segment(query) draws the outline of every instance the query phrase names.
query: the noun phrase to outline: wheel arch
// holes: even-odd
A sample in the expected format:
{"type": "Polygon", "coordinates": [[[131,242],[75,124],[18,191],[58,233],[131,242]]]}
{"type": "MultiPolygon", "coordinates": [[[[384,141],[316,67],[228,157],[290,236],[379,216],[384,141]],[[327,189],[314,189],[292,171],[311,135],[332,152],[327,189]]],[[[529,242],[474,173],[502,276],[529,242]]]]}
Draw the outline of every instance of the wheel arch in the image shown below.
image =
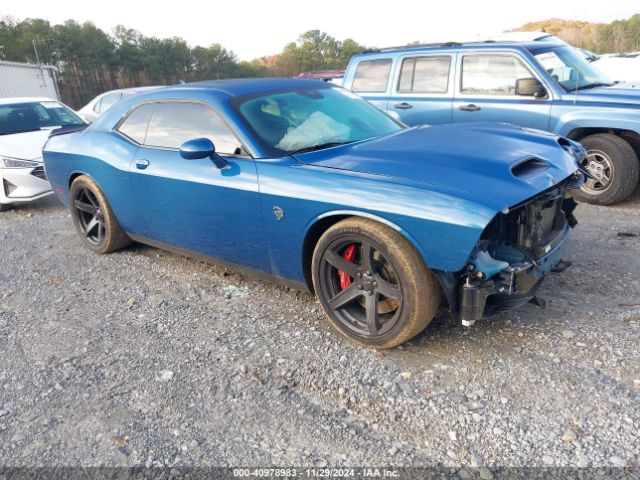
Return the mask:
{"type": "Polygon", "coordinates": [[[75,179],[81,176],[86,176],[88,177],[97,184],[99,185],[95,178],[92,177],[89,173],[82,171],[73,171],[69,176],[67,187],[70,192],[70,190],[71,186],[75,179]]]}
{"type": "Polygon", "coordinates": [[[314,290],[312,280],[311,267],[314,250],[321,236],[331,227],[340,221],[352,217],[356,217],[367,218],[388,226],[402,235],[416,250],[422,259],[426,267],[428,267],[423,250],[417,241],[408,232],[389,220],[374,214],[355,210],[342,210],[324,213],[314,218],[307,226],[304,236],[301,261],[303,273],[306,285],[313,294],[314,290]]]}
{"type": "Polygon", "coordinates": [[[600,134],[611,134],[620,137],[629,143],[633,148],[639,158],[640,158],[640,134],[632,130],[617,128],[595,127],[577,127],[570,131],[566,136],[568,138],[572,140],[579,141],[591,135],[600,134]]]}

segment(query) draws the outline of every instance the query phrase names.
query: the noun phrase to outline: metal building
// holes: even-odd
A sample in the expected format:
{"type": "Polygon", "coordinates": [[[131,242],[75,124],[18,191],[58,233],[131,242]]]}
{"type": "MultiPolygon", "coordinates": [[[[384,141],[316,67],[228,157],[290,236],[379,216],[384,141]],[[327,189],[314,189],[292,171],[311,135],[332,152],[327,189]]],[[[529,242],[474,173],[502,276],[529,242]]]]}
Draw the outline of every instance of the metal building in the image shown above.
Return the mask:
{"type": "Polygon", "coordinates": [[[52,66],[39,65],[4,61],[0,61],[0,98],[5,97],[46,97],[54,99],[59,99],[59,94],[57,82],[57,69],[52,66]]]}

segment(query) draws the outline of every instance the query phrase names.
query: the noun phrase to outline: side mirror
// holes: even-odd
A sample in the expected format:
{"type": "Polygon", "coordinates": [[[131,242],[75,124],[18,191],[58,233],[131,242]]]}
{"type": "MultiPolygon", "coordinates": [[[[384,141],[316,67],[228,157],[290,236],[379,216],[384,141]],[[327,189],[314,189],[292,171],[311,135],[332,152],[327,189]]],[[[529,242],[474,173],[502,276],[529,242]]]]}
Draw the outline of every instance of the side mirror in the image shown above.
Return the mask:
{"type": "Polygon", "coordinates": [[[196,160],[206,158],[210,158],[217,168],[221,169],[228,168],[229,165],[227,161],[215,152],[215,147],[211,140],[204,138],[199,138],[190,140],[183,143],[180,148],[180,155],[187,160],[196,160]]]}
{"type": "Polygon", "coordinates": [[[542,98],[547,96],[547,90],[538,79],[534,78],[522,78],[516,80],[515,91],[515,95],[526,96],[532,96],[536,98],[542,98]]]}

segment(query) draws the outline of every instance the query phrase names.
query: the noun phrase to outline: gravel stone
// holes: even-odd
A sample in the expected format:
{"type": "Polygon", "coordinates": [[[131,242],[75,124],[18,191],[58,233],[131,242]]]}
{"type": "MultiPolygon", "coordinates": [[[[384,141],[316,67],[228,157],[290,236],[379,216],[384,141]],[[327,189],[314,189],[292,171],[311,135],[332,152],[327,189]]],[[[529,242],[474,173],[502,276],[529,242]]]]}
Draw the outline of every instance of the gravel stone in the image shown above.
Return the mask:
{"type": "Polygon", "coordinates": [[[563,442],[565,442],[569,443],[575,441],[577,437],[575,433],[571,429],[566,429],[561,438],[563,442]]]}
{"type": "Polygon", "coordinates": [[[611,456],[609,460],[614,466],[619,467],[626,467],[627,465],[627,461],[617,456],[611,456]]]}
{"type": "Polygon", "coordinates": [[[322,459],[328,467],[375,465],[414,466],[439,465],[461,478],[500,475],[505,467],[559,466],[606,469],[640,465],[640,377],[639,324],[629,321],[640,314],[640,237],[617,238],[616,232],[636,229],[640,222],[640,196],[632,200],[609,208],[580,204],[575,212],[580,223],[572,233],[565,258],[573,263],[565,272],[549,275],[537,294],[548,301],[546,310],[530,305],[484,320],[467,329],[443,315],[436,316],[426,331],[402,347],[379,353],[350,343],[329,325],[314,296],[209,264],[137,244],[109,255],[94,255],[81,245],[66,209],[49,198],[0,214],[0,434],[0,466],[96,466],[163,468],[184,472],[188,466],[313,466],[322,459]]]}

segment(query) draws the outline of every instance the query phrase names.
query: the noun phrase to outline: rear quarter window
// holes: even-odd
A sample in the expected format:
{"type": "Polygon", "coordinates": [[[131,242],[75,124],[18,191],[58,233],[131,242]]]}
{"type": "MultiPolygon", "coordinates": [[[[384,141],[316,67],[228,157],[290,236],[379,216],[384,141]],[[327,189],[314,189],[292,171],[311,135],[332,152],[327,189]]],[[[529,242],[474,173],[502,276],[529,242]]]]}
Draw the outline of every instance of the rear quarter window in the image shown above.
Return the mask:
{"type": "Polygon", "coordinates": [[[355,92],[386,92],[392,65],[392,59],[377,59],[375,60],[369,60],[361,61],[358,65],[354,77],[351,90],[355,92]]]}
{"type": "Polygon", "coordinates": [[[155,106],[153,103],[148,103],[139,106],[125,118],[125,120],[115,129],[127,137],[139,144],[144,144],[150,118],[155,106]]]}

